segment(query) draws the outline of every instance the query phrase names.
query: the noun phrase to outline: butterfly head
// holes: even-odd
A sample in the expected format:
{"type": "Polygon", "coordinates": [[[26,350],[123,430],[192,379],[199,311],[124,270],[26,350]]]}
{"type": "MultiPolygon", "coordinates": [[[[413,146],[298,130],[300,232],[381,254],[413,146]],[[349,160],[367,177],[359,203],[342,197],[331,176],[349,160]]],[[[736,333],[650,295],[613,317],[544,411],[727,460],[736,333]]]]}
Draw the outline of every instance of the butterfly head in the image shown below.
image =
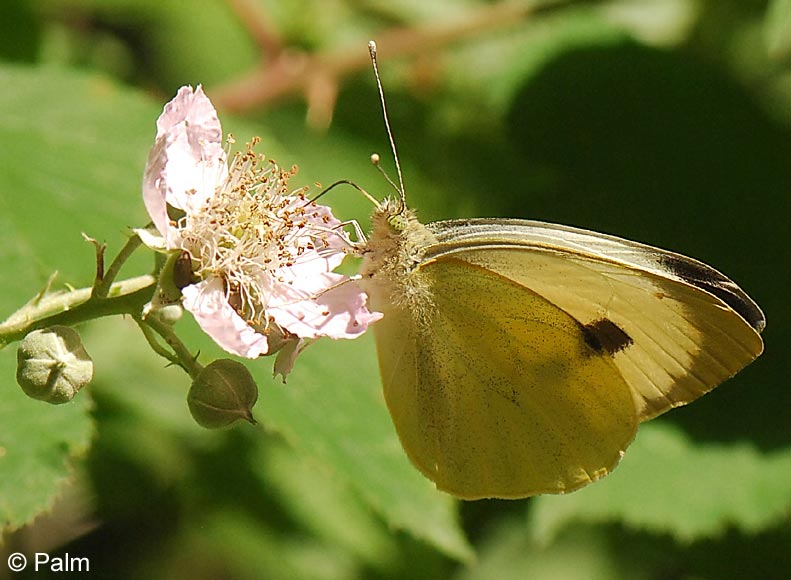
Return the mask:
{"type": "MultiPolygon", "coordinates": [[[[403,232],[408,229],[410,216],[414,219],[414,216],[406,214],[406,208],[400,203],[398,203],[399,207],[399,211],[395,212],[390,211],[385,213],[386,221],[387,225],[395,232],[403,232]]],[[[392,203],[388,200],[385,204],[386,207],[392,203]]],[[[412,212],[408,213],[412,215],[412,212]]]]}

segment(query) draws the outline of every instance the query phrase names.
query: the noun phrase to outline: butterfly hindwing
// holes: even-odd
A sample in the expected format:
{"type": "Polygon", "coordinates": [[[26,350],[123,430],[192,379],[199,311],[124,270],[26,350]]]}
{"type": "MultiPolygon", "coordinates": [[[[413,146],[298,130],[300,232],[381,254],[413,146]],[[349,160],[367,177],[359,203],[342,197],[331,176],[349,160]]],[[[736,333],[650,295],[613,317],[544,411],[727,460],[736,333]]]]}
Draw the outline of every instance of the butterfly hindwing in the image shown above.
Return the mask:
{"type": "Polygon", "coordinates": [[[413,275],[423,277],[433,300],[430,320],[419,320],[407,310],[383,302],[385,317],[374,326],[386,399],[402,443],[413,461],[441,489],[466,498],[495,497],[523,497],[539,493],[571,491],[603,476],[615,466],[636,431],[638,419],[633,396],[614,364],[611,353],[595,340],[608,334],[587,329],[574,318],[528,288],[493,271],[452,257],[445,257],[422,264],[413,275]]]}

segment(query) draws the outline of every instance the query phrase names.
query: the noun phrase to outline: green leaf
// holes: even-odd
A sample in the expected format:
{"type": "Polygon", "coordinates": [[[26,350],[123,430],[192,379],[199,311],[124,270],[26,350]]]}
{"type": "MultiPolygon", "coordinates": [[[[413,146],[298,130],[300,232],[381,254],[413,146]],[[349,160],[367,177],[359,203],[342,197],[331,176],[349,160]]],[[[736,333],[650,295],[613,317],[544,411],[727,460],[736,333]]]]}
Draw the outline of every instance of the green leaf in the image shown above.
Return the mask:
{"type": "Polygon", "coordinates": [[[24,0],[6,0],[0,4],[0,59],[29,62],[33,62],[38,51],[41,34],[40,23],[35,19],[33,6],[24,0]]]}
{"type": "MultiPolygon", "coordinates": [[[[157,109],[104,80],[72,74],[52,68],[34,72],[23,68],[1,67],[0,72],[0,165],[5,169],[0,176],[0,225],[6,241],[0,251],[0,267],[4,273],[0,295],[0,316],[7,316],[37,293],[54,270],[62,272],[55,286],[65,281],[82,286],[91,284],[95,267],[93,250],[81,237],[82,230],[110,242],[111,247],[122,245],[122,230],[129,220],[146,221],[138,198],[140,169],[145,158],[144,133],[153,133],[153,119],[144,132],[136,121],[152,119],[157,109]],[[135,199],[134,209],[130,213],[130,200],[135,199]]],[[[15,348],[8,348],[0,354],[0,486],[0,524],[12,528],[19,527],[49,508],[71,473],[72,459],[86,452],[93,429],[90,396],[83,391],[73,402],[58,408],[27,399],[15,382],[15,348]]]]}
{"type": "Polygon", "coordinates": [[[242,511],[230,509],[216,510],[208,509],[198,525],[185,529],[174,542],[174,549],[168,552],[164,561],[145,562],[135,577],[158,577],[180,579],[208,577],[224,577],[253,580],[260,578],[285,578],[297,580],[341,580],[357,577],[356,562],[345,553],[304,535],[290,536],[269,527],[242,511]]]}
{"type": "Polygon", "coordinates": [[[102,78],[80,75],[54,68],[34,70],[0,66],[0,162],[4,169],[0,178],[0,227],[7,242],[0,250],[0,264],[5,272],[16,273],[3,279],[3,291],[0,295],[0,317],[9,314],[41,289],[52,271],[61,272],[55,286],[65,282],[78,286],[90,286],[94,273],[93,248],[82,239],[81,232],[109,243],[108,257],[124,243],[124,230],[129,226],[140,226],[148,221],[140,196],[140,186],[147,150],[155,134],[154,123],[160,107],[102,78]]]}
{"type": "Polygon", "coordinates": [[[579,526],[569,530],[549,546],[543,544],[532,537],[523,517],[501,520],[498,526],[487,535],[476,562],[457,577],[457,580],[482,580],[494,578],[501,580],[521,579],[546,580],[609,580],[650,578],[649,574],[641,572],[628,555],[617,554],[611,547],[607,537],[600,529],[579,526]]]}
{"type": "Polygon", "coordinates": [[[692,443],[681,431],[666,423],[659,421],[642,427],[620,466],[604,480],[567,496],[543,496],[535,500],[531,516],[536,537],[547,543],[563,528],[579,522],[621,522],[628,527],[659,533],[667,533],[684,542],[720,536],[731,526],[750,534],[765,530],[783,521],[791,509],[791,450],[763,454],[750,444],[721,445],[692,443]]]}
{"type": "Polygon", "coordinates": [[[768,48],[771,55],[777,58],[787,57],[791,51],[791,0],[773,0],[770,4],[766,13],[765,28],[766,39],[768,48]]]}
{"type": "Polygon", "coordinates": [[[65,483],[72,477],[74,459],[83,455],[87,450],[93,431],[93,425],[89,415],[92,400],[84,393],[79,394],[72,402],[57,406],[29,399],[15,382],[15,349],[8,348],[0,354],[0,456],[0,533],[20,527],[33,520],[37,515],[50,509],[65,483]]]}
{"type": "MultiPolygon", "coordinates": [[[[130,120],[116,111],[135,108],[113,85],[93,78],[74,83],[71,76],[59,71],[32,74],[21,68],[0,68],[0,167],[0,227],[6,240],[0,251],[0,267],[4,273],[0,294],[0,316],[8,315],[42,288],[49,274],[60,268],[63,280],[90,285],[93,274],[93,250],[80,237],[81,230],[100,236],[118,239],[122,223],[117,217],[130,214],[110,193],[129,187],[129,178],[138,173],[129,171],[130,163],[139,165],[143,159],[139,151],[135,160],[130,120]],[[109,120],[112,139],[96,130],[109,120]]],[[[7,348],[0,357],[0,527],[17,528],[50,507],[72,472],[72,460],[86,452],[93,429],[89,413],[92,401],[84,392],[72,402],[57,408],[26,398],[15,382],[15,348],[7,348]]]]}
{"type": "Polygon", "coordinates": [[[303,528],[312,532],[325,543],[351,555],[368,566],[383,571],[393,568],[399,555],[394,539],[382,522],[360,499],[359,494],[354,493],[354,488],[325,465],[295,452],[292,448],[282,445],[258,446],[261,456],[254,461],[254,468],[262,474],[265,482],[280,500],[280,504],[288,507],[294,518],[300,522],[303,528]]]}

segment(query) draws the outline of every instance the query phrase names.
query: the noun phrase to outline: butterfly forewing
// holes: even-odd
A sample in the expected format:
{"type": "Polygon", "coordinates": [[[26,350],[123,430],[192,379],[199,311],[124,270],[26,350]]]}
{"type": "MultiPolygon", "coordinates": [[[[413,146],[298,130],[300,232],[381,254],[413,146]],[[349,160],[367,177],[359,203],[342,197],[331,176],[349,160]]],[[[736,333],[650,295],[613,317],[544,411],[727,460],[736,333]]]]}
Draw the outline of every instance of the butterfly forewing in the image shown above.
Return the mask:
{"type": "Polygon", "coordinates": [[[610,357],[634,394],[641,420],[649,419],[673,407],[692,401],[733,375],[758,356],[763,347],[759,332],[764,327],[763,315],[755,304],[737,285],[712,268],[680,255],[612,237],[561,226],[516,220],[467,220],[456,222],[439,222],[429,226],[440,241],[427,251],[427,260],[441,260],[450,256],[493,271],[532,290],[591,330],[594,341],[602,329],[613,331],[602,334],[603,339],[614,333],[617,338],[610,357]]]}

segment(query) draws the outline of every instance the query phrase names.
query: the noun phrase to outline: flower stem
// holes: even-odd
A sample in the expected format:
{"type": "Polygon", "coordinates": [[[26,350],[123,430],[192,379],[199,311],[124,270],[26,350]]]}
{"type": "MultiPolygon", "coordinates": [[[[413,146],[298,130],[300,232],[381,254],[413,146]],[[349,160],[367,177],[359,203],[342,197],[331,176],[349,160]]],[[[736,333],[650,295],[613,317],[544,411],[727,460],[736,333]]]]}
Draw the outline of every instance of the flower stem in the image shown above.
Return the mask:
{"type": "Polygon", "coordinates": [[[0,324],[0,348],[21,339],[31,331],[55,325],[71,326],[78,323],[106,316],[121,314],[139,315],[144,305],[151,300],[156,286],[156,279],[150,275],[145,275],[118,282],[109,286],[106,292],[107,297],[91,296],[93,288],[82,288],[38,296],[9,317],[6,321],[0,324]]]}
{"type": "Polygon", "coordinates": [[[167,360],[174,365],[182,366],[177,356],[172,352],[163,347],[158,341],[152,328],[140,318],[134,318],[149,345],[152,349],[156,353],[167,360]]]}
{"type": "Polygon", "coordinates": [[[143,319],[135,318],[149,343],[156,352],[171,362],[181,367],[189,374],[191,378],[196,379],[198,375],[203,368],[197,361],[197,356],[192,354],[175,333],[170,325],[162,321],[155,316],[150,316],[143,319]],[[145,328],[146,326],[161,336],[174,352],[172,354],[167,351],[160,345],[155,340],[145,328]]]}

